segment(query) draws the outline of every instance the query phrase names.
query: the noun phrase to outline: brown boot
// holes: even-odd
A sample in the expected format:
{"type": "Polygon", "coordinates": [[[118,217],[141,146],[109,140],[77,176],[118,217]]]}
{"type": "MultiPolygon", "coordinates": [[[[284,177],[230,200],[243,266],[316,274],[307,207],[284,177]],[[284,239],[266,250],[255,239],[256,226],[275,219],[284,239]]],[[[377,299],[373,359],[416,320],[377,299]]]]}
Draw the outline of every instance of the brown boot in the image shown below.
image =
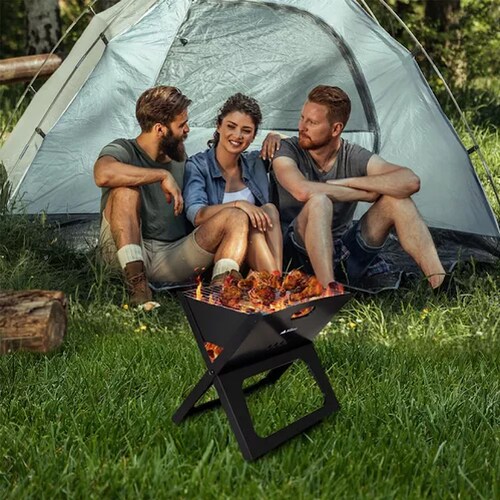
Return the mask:
{"type": "Polygon", "coordinates": [[[152,300],[152,293],[147,280],[144,270],[144,265],[143,261],[134,261],[127,264],[124,269],[125,279],[129,295],[130,305],[135,306],[145,303],[152,300]]]}

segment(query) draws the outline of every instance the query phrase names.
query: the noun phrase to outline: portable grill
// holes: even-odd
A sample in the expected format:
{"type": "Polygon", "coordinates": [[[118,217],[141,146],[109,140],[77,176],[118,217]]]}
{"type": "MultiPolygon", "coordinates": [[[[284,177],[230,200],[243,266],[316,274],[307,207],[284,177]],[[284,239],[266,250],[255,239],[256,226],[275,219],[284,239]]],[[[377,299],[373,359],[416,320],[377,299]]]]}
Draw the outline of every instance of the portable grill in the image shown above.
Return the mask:
{"type": "Polygon", "coordinates": [[[339,404],[315,350],[312,342],[331,318],[351,298],[348,293],[313,299],[294,304],[275,312],[246,312],[228,308],[216,303],[209,303],[220,289],[213,287],[205,287],[202,300],[197,297],[195,289],[178,293],[206,366],[207,370],[172,417],[173,421],[178,424],[189,415],[222,404],[245,459],[253,460],[272,450],[339,409],[339,404]],[[259,388],[275,383],[297,359],[305,362],[324,396],[324,405],[266,437],[259,436],[255,431],[245,396],[259,388]],[[199,400],[213,384],[220,398],[197,405],[199,400]],[[243,389],[243,380],[268,371],[265,378],[243,389]],[[206,347],[207,342],[219,346],[222,350],[215,359],[209,356],[206,347]]]}

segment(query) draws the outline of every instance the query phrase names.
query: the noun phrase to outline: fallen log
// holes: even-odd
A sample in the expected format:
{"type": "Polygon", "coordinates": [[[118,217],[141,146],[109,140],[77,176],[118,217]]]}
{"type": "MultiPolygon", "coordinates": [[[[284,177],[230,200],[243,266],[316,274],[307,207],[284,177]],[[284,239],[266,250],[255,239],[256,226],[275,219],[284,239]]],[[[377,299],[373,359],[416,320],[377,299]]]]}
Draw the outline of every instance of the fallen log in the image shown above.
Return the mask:
{"type": "Polygon", "coordinates": [[[26,351],[46,353],[58,347],[62,342],[67,327],[66,300],[64,293],[59,291],[28,290],[26,291],[18,291],[0,292],[0,354],[21,350],[26,351]]]}
{"type": "Polygon", "coordinates": [[[52,75],[63,61],[57,54],[38,54],[40,55],[25,56],[0,60],[0,84],[7,84],[25,81],[30,81],[37,73],[40,70],[39,76],[46,77],[52,75]]]}

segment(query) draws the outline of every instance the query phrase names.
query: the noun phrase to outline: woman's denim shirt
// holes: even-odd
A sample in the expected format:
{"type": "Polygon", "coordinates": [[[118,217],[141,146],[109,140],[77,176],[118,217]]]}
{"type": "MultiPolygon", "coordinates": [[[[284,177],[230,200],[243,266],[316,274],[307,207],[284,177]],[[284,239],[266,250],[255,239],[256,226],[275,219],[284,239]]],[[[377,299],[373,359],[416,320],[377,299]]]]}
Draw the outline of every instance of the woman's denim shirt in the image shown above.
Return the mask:
{"type": "MultiPolygon", "coordinates": [[[[187,160],[185,168],[183,193],[186,215],[189,221],[194,225],[196,215],[201,208],[212,205],[222,204],[225,190],[226,183],[215,157],[215,148],[210,148],[191,157],[187,160]]],[[[264,163],[259,156],[259,151],[254,151],[247,153],[243,153],[240,157],[243,181],[255,197],[257,207],[269,202],[269,181],[264,163]]]]}

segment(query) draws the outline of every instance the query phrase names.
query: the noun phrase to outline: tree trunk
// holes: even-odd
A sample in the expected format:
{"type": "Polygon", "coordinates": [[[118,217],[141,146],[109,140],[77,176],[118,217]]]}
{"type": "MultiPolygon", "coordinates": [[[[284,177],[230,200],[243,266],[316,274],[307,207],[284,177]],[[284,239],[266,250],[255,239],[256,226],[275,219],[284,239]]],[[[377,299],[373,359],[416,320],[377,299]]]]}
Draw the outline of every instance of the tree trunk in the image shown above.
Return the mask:
{"type": "Polygon", "coordinates": [[[439,55],[437,60],[438,64],[447,67],[449,72],[448,76],[452,84],[456,88],[463,88],[467,83],[468,68],[467,65],[467,58],[462,45],[461,17],[462,15],[460,0],[427,0],[425,7],[425,20],[436,32],[433,45],[434,53],[439,55]]]}
{"type": "Polygon", "coordinates": [[[460,10],[460,0],[427,0],[425,7],[425,18],[441,32],[445,32],[453,25],[457,23],[458,17],[457,15],[460,10]]]}
{"type": "Polygon", "coordinates": [[[58,0],[24,0],[26,10],[27,28],[27,54],[30,55],[50,52],[61,36],[61,26],[59,4],[58,0]]]}
{"type": "Polygon", "coordinates": [[[63,292],[38,290],[27,290],[29,291],[0,292],[0,354],[21,350],[36,352],[48,352],[59,346],[62,342],[67,327],[66,306],[66,300],[63,292]]]}

